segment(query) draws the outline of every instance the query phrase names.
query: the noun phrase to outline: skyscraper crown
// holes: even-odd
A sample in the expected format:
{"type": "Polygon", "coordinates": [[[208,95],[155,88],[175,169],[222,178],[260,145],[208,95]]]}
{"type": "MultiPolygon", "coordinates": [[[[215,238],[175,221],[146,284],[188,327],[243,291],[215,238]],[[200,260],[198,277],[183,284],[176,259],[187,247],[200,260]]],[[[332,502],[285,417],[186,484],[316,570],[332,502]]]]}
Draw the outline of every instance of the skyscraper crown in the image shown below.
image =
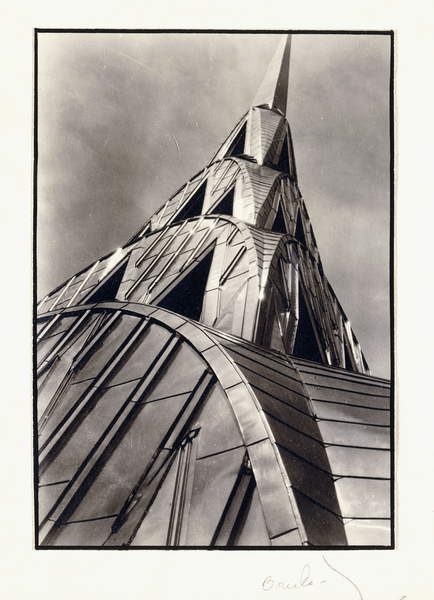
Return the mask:
{"type": "Polygon", "coordinates": [[[250,109],[241,118],[209,164],[189,180],[155,213],[124,247],[76,275],[43,301],[41,308],[57,308],[105,299],[157,305],[253,342],[318,362],[367,373],[368,367],[349,323],[325,275],[305,203],[299,190],[291,131],[285,116],[287,101],[291,36],[285,36],[281,40],[250,109]]]}

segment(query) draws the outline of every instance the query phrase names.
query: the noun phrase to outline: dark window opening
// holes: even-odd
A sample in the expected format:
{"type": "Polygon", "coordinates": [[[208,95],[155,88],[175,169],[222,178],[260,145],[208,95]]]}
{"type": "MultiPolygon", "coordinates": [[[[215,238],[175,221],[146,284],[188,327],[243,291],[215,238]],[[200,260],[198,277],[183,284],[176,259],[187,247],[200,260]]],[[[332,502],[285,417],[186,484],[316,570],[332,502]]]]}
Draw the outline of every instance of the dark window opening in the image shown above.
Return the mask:
{"type": "Polygon", "coordinates": [[[286,135],[285,137],[282,148],[277,166],[279,170],[285,173],[290,174],[290,167],[288,149],[288,141],[286,135]]]}
{"type": "Polygon", "coordinates": [[[226,156],[236,156],[244,154],[245,143],[246,133],[246,122],[242,128],[233,141],[225,155],[226,156]]]}
{"type": "Polygon", "coordinates": [[[301,218],[301,215],[299,211],[297,218],[296,228],[295,233],[295,238],[304,245],[307,246],[307,244],[304,230],[301,218]]]}
{"type": "Polygon", "coordinates": [[[201,315],[205,290],[212,261],[213,253],[211,250],[201,261],[198,265],[196,265],[157,305],[184,316],[198,321],[201,315]]]}
{"type": "Polygon", "coordinates": [[[188,200],[184,207],[180,211],[174,220],[181,221],[194,217],[202,215],[203,204],[205,196],[206,186],[206,181],[204,181],[193,194],[188,200]]]}
{"type": "Polygon", "coordinates": [[[234,192],[234,188],[232,188],[220,201],[212,210],[209,214],[223,214],[231,216],[233,215],[234,192]]]}
{"type": "Polygon", "coordinates": [[[297,357],[302,358],[316,362],[323,362],[316,338],[314,327],[313,327],[302,289],[300,287],[299,294],[299,316],[296,337],[293,350],[293,355],[297,357]]]}
{"type": "Polygon", "coordinates": [[[277,213],[277,214],[272,227],[272,231],[279,233],[283,233],[283,234],[287,233],[287,230],[283,214],[282,208],[280,202],[277,213]]]}
{"type": "Polygon", "coordinates": [[[346,342],[344,342],[344,346],[345,364],[345,368],[350,371],[354,371],[354,370],[348,347],[346,342]]]}
{"type": "Polygon", "coordinates": [[[119,266],[115,272],[93,293],[84,300],[87,303],[103,302],[114,301],[115,300],[127,266],[127,260],[125,260],[123,264],[119,266]]]}

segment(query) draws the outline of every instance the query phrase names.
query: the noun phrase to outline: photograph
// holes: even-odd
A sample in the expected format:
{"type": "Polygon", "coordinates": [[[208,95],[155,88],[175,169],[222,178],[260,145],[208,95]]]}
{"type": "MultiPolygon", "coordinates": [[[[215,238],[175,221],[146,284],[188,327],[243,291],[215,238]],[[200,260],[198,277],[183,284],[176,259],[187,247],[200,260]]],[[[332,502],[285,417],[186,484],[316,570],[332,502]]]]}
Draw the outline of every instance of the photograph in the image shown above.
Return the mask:
{"type": "Polygon", "coordinates": [[[36,29],[35,33],[34,314],[34,484],[36,549],[192,549],[227,550],[394,549],[394,304],[393,281],[394,257],[393,35],[392,31],[116,30],[36,29]]]}

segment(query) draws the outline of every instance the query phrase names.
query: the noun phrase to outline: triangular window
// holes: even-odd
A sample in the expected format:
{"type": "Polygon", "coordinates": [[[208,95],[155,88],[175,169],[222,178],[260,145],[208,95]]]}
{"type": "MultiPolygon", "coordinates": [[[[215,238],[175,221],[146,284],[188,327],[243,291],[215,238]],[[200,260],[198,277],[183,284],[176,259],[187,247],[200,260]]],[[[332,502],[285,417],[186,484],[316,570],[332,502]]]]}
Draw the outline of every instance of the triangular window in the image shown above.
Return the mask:
{"type": "Polygon", "coordinates": [[[198,321],[201,315],[205,291],[214,251],[210,251],[178,284],[160,301],[158,302],[158,306],[162,307],[184,316],[198,321]]]}
{"type": "Polygon", "coordinates": [[[246,124],[245,122],[241,129],[232,142],[227,152],[226,152],[225,156],[235,156],[244,154],[245,147],[246,131],[246,124]]]}
{"type": "Polygon", "coordinates": [[[272,231],[285,234],[287,231],[285,222],[282,209],[280,202],[277,213],[277,214],[272,227],[272,231]]]}
{"type": "Polygon", "coordinates": [[[234,192],[234,188],[232,188],[218,203],[210,212],[210,214],[223,214],[232,216],[233,214],[234,192]]]}
{"type": "Polygon", "coordinates": [[[288,150],[288,140],[286,135],[285,137],[282,148],[277,166],[279,170],[285,173],[290,173],[289,157],[288,150]]]}
{"type": "Polygon", "coordinates": [[[323,362],[314,329],[302,289],[300,286],[299,293],[299,314],[297,330],[293,351],[293,355],[297,357],[302,358],[316,362],[323,362]]]}
{"type": "Polygon", "coordinates": [[[206,186],[206,179],[187,201],[183,208],[182,208],[174,220],[178,221],[182,221],[194,217],[202,215],[203,204],[205,196],[206,186]]]}
{"type": "Polygon", "coordinates": [[[301,215],[299,211],[297,218],[296,228],[295,233],[295,238],[304,245],[307,246],[307,244],[304,229],[301,218],[301,215]]]}
{"type": "Polygon", "coordinates": [[[354,371],[350,354],[346,340],[344,343],[345,364],[345,369],[352,371],[354,371]]]}
{"type": "Polygon", "coordinates": [[[106,302],[113,301],[115,300],[125,272],[129,260],[126,257],[124,260],[110,276],[98,286],[96,290],[89,296],[84,299],[85,303],[106,302]]]}

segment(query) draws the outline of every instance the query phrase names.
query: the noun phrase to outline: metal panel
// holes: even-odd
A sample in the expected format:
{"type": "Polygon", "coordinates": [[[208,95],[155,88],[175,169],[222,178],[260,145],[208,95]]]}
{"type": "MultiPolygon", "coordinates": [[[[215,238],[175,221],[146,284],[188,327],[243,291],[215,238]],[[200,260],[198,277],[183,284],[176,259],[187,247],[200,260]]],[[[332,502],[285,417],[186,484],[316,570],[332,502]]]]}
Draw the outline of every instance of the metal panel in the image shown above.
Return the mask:
{"type": "MultiPolygon", "coordinates": [[[[232,314],[232,326],[230,332],[241,337],[245,336],[251,339],[251,332],[253,325],[252,320],[248,317],[247,313],[250,301],[254,302],[254,300],[250,293],[251,283],[249,281],[243,283],[233,295],[232,305],[229,312],[232,314]],[[246,331],[250,332],[246,335],[246,331]]],[[[238,286],[245,277],[242,276],[241,276],[228,280],[225,286],[226,289],[230,284],[231,288],[235,284],[238,286]]]]}
{"type": "Polygon", "coordinates": [[[348,543],[352,545],[372,545],[389,546],[391,543],[391,538],[390,521],[382,520],[354,520],[349,523],[345,527],[348,543]]]}
{"type": "Polygon", "coordinates": [[[269,351],[267,353],[266,349],[251,345],[243,340],[235,340],[225,339],[219,335],[220,340],[224,347],[235,354],[243,356],[249,359],[257,361],[265,367],[279,372],[284,375],[289,376],[300,382],[300,379],[296,370],[292,367],[290,363],[284,360],[282,356],[276,355],[269,351]]]}
{"type": "Polygon", "coordinates": [[[69,546],[101,546],[109,534],[111,525],[114,520],[114,517],[97,520],[67,524],[58,528],[52,538],[52,543],[56,545],[69,546]]]}
{"type": "Polygon", "coordinates": [[[258,109],[260,118],[260,127],[261,151],[259,163],[263,163],[267,159],[271,161],[275,160],[275,147],[279,137],[279,133],[283,126],[284,122],[284,118],[272,111],[262,109],[258,109]]]}
{"type": "Polygon", "coordinates": [[[39,427],[39,431],[43,427],[49,411],[48,407],[53,400],[53,397],[64,379],[67,372],[70,367],[70,361],[56,359],[43,375],[39,378],[38,387],[37,404],[39,427]]]}
{"type": "Polygon", "coordinates": [[[246,448],[239,448],[227,452],[196,461],[193,489],[186,543],[190,545],[209,545],[213,536],[238,474],[246,448]]]}
{"type": "Polygon", "coordinates": [[[389,428],[366,425],[320,421],[318,424],[324,440],[324,444],[340,444],[344,445],[365,447],[390,449],[390,441],[389,428]]]}
{"type": "Polygon", "coordinates": [[[85,311],[76,319],[71,323],[71,327],[68,331],[62,338],[59,344],[55,346],[49,354],[45,356],[45,361],[39,365],[37,371],[38,375],[44,372],[48,364],[61,360],[61,362],[69,365],[75,356],[81,349],[85,342],[98,327],[102,322],[105,316],[98,314],[89,314],[91,311],[85,311]]]}
{"type": "Polygon", "coordinates": [[[305,495],[294,489],[295,497],[302,517],[304,526],[306,530],[308,542],[313,545],[328,546],[335,546],[346,545],[347,541],[344,527],[340,518],[310,499],[305,495]]]}
{"type": "MultiPolygon", "coordinates": [[[[131,428],[132,423],[144,405],[127,402],[123,408],[124,412],[128,413],[128,419],[119,420],[115,423],[110,430],[110,436],[106,437],[95,450],[95,456],[91,463],[84,466],[77,475],[77,478],[60,506],[56,508],[57,517],[64,521],[71,516],[77,505],[83,498],[93,481],[95,477],[105,465],[108,457],[113,451],[121,438],[124,438],[128,428],[131,428]]],[[[135,393],[139,397],[145,393],[159,369],[163,367],[173,348],[179,342],[175,339],[172,339],[167,346],[164,353],[155,361],[150,371],[144,381],[140,382],[139,389],[135,393]]],[[[49,535],[45,542],[49,544],[49,535]]]]}
{"type": "Polygon", "coordinates": [[[250,505],[247,513],[245,522],[241,532],[236,542],[236,546],[269,546],[270,542],[258,493],[257,488],[255,488],[250,505]]]}
{"type": "Polygon", "coordinates": [[[256,482],[269,536],[273,537],[294,528],[298,526],[291,502],[290,497],[283,478],[281,470],[276,458],[275,452],[270,440],[267,439],[248,447],[248,452],[251,462],[256,482]]]}
{"type": "Polygon", "coordinates": [[[237,478],[226,505],[224,511],[212,540],[211,545],[216,547],[229,546],[237,546],[237,538],[249,507],[254,490],[255,483],[250,470],[244,459],[237,478]]]}
{"type": "Polygon", "coordinates": [[[262,420],[260,414],[248,389],[243,382],[226,390],[226,394],[235,413],[240,428],[242,432],[242,436],[245,444],[251,444],[268,437],[268,433],[262,420]]]}
{"type": "MultiPolygon", "coordinates": [[[[77,320],[77,316],[61,316],[58,320],[54,322],[53,326],[47,330],[47,335],[50,336],[63,332],[68,331],[74,324],[77,320]]],[[[45,334],[43,337],[46,338],[45,334]]],[[[46,323],[43,324],[46,325],[46,323]]]]}
{"type": "Polygon", "coordinates": [[[120,366],[116,370],[116,374],[108,380],[110,386],[114,385],[138,378],[142,376],[170,338],[170,332],[156,325],[152,325],[141,335],[136,344],[133,345],[122,361],[120,366]]]}
{"type": "Polygon", "coordinates": [[[139,318],[128,315],[122,315],[115,326],[101,341],[93,350],[88,359],[78,372],[74,381],[80,381],[91,378],[96,376],[109,361],[110,363],[114,353],[131,333],[134,326],[139,322],[139,318]]]}
{"type": "MultiPolygon", "coordinates": [[[[60,482],[55,485],[41,486],[38,490],[38,504],[39,520],[40,522],[44,519],[48,512],[51,508],[62,492],[67,484],[64,477],[60,482]]],[[[56,482],[52,482],[53,484],[56,482]]]]}
{"type": "Polygon", "coordinates": [[[342,514],[346,518],[355,518],[359,517],[370,518],[390,518],[390,482],[386,480],[364,479],[355,479],[345,478],[337,481],[335,485],[338,496],[342,514]]]}
{"type": "Polygon", "coordinates": [[[77,403],[79,398],[87,388],[91,387],[91,381],[86,381],[76,384],[67,386],[61,395],[56,399],[56,403],[53,407],[53,411],[50,415],[42,431],[40,428],[39,439],[39,448],[49,438],[67,415],[77,403]]]}
{"type": "Polygon", "coordinates": [[[136,386],[138,382],[131,382],[104,390],[101,396],[88,403],[85,409],[77,419],[71,436],[65,440],[59,453],[44,472],[41,481],[47,483],[64,479],[71,479],[84,459],[91,450],[136,386]]]}
{"type": "Polygon", "coordinates": [[[257,388],[254,388],[255,395],[264,411],[282,421],[295,427],[312,436],[319,438],[320,435],[316,421],[308,414],[293,407],[284,401],[273,397],[261,391],[257,388]]]}
{"type": "Polygon", "coordinates": [[[358,407],[342,404],[337,404],[330,402],[312,401],[316,416],[321,419],[331,419],[343,422],[353,422],[366,423],[374,425],[389,425],[390,421],[390,413],[386,410],[378,410],[358,407]]]}
{"type": "Polygon", "coordinates": [[[184,343],[179,345],[171,357],[169,364],[156,382],[147,396],[145,401],[150,401],[168,396],[172,396],[175,393],[184,393],[193,390],[196,384],[206,367],[206,365],[199,356],[189,345],[184,343]]]}
{"type": "Polygon", "coordinates": [[[259,368],[254,372],[245,368],[242,368],[243,373],[249,383],[255,390],[258,389],[264,391],[262,392],[274,397],[306,413],[308,412],[308,405],[307,398],[297,393],[297,385],[289,379],[288,387],[283,387],[270,378],[268,378],[266,372],[265,372],[259,368]]]}
{"type": "Polygon", "coordinates": [[[117,514],[138,479],[143,472],[161,440],[173,421],[177,416],[183,405],[183,397],[179,396],[154,403],[146,403],[138,413],[98,475],[89,491],[74,513],[74,520],[96,517],[107,514],[117,514]],[[127,470],[124,465],[128,465],[127,470]]]}
{"type": "Polygon", "coordinates": [[[233,411],[223,390],[217,383],[213,388],[208,397],[194,426],[201,428],[200,435],[198,439],[198,458],[215,453],[230,449],[243,444],[243,440],[235,419],[233,411]]]}
{"type": "MultiPolygon", "coordinates": [[[[59,347],[49,356],[49,365],[44,373],[39,377],[38,404],[39,431],[43,431],[48,415],[52,409],[52,405],[57,402],[54,396],[60,394],[60,387],[64,385],[68,377],[67,373],[71,368],[74,358],[81,350],[90,334],[92,323],[95,323],[95,317],[101,315],[91,315],[86,321],[77,335],[66,335],[59,347]]],[[[69,372],[72,381],[73,373],[69,372]]],[[[43,364],[40,369],[45,369],[43,364]]]]}
{"type": "Polygon", "coordinates": [[[225,389],[241,382],[241,377],[229,360],[218,347],[214,347],[208,349],[203,352],[204,359],[209,363],[216,374],[220,382],[225,389]]]}
{"type": "Polygon", "coordinates": [[[374,396],[370,396],[354,391],[340,389],[322,388],[315,386],[307,386],[312,399],[326,400],[332,402],[341,402],[345,404],[350,404],[369,407],[388,409],[389,407],[389,399],[384,397],[374,396]]]}
{"type": "Polygon", "coordinates": [[[328,464],[326,454],[321,439],[317,439],[303,433],[290,426],[283,424],[270,416],[267,417],[277,443],[291,451],[296,453],[300,456],[303,456],[306,460],[323,469],[328,470],[328,464]]]}
{"type": "Polygon", "coordinates": [[[160,320],[165,324],[171,328],[176,329],[180,327],[185,323],[186,323],[186,319],[180,316],[174,314],[170,312],[159,308],[153,313],[153,317],[160,320]]]}
{"type": "Polygon", "coordinates": [[[294,529],[294,530],[279,536],[271,540],[271,545],[274,546],[297,546],[295,547],[301,546],[302,543],[299,531],[298,529],[294,529]]]}
{"type": "Polygon", "coordinates": [[[61,339],[64,335],[64,332],[59,332],[43,339],[38,343],[37,350],[37,362],[39,365],[61,339]]]}
{"type": "Polygon", "coordinates": [[[185,322],[184,324],[178,328],[179,333],[184,336],[189,338],[194,345],[197,350],[201,352],[215,346],[214,340],[207,335],[201,328],[194,324],[189,322],[185,322]]]}
{"type": "Polygon", "coordinates": [[[332,471],[336,475],[349,475],[365,477],[381,477],[386,478],[390,477],[390,452],[383,450],[377,450],[343,447],[335,447],[329,446],[327,449],[327,455],[329,459],[332,471]]]}
{"type": "Polygon", "coordinates": [[[307,385],[316,385],[353,390],[363,393],[388,397],[390,390],[390,386],[381,384],[375,378],[361,377],[356,374],[353,375],[349,372],[336,371],[321,369],[309,369],[303,368],[299,370],[303,380],[307,385]]]}
{"type": "MultiPolygon", "coordinates": [[[[366,374],[349,371],[345,369],[336,367],[331,367],[324,364],[313,363],[312,361],[297,357],[292,357],[293,362],[297,365],[297,368],[301,371],[315,375],[326,376],[330,376],[336,378],[343,379],[347,378],[354,382],[358,382],[362,384],[373,385],[377,385],[380,387],[390,388],[390,384],[389,380],[366,374]]],[[[324,287],[329,289],[329,292],[332,293],[330,285],[327,281],[324,287]]]]}
{"type": "MultiPolygon", "coordinates": [[[[296,393],[305,395],[302,387],[298,382],[288,378],[287,373],[282,373],[276,370],[271,370],[267,365],[263,364],[261,360],[249,358],[237,353],[238,354],[233,353],[232,356],[237,365],[241,367],[244,372],[249,373],[251,372],[272,381],[272,383],[285,387],[287,389],[295,391],[296,393]]],[[[290,371],[289,375],[293,375],[290,371]]]]}
{"type": "Polygon", "coordinates": [[[340,514],[339,504],[334,485],[333,477],[323,470],[316,468],[305,460],[302,453],[298,457],[284,449],[280,449],[280,454],[285,465],[291,485],[336,514],[340,514]]]}
{"type": "MultiPolygon", "coordinates": [[[[225,326],[223,330],[233,333],[234,331],[233,323],[234,305],[234,301],[240,294],[245,293],[246,284],[244,275],[240,275],[228,279],[220,289],[219,312],[219,322],[223,323],[222,317],[226,315],[230,318],[224,319],[225,326]]],[[[238,322],[237,326],[238,330],[242,325],[238,322]]]]}
{"type": "Polygon", "coordinates": [[[160,488],[156,497],[150,506],[149,511],[145,516],[140,525],[131,543],[132,546],[148,546],[153,545],[162,546],[166,545],[171,507],[174,493],[177,470],[177,462],[174,461],[160,488]]]}

